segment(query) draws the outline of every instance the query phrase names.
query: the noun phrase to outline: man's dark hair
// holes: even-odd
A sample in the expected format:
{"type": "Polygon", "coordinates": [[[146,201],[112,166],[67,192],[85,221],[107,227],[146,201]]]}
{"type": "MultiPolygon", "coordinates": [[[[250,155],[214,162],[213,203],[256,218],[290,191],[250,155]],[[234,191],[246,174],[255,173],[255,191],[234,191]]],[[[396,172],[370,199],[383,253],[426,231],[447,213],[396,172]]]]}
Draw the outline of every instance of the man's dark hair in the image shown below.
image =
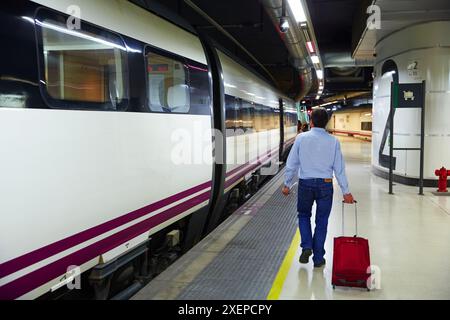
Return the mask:
{"type": "Polygon", "coordinates": [[[325,108],[321,107],[314,109],[313,110],[311,116],[312,124],[313,122],[314,127],[323,128],[325,128],[329,120],[328,114],[325,108]]]}

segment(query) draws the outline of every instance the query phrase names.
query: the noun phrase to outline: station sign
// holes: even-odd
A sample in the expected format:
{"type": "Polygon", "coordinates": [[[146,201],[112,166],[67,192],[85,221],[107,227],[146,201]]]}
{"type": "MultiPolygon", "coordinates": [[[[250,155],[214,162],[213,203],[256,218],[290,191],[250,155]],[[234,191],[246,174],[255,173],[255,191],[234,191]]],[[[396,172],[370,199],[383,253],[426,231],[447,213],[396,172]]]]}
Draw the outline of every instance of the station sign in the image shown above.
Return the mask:
{"type": "Polygon", "coordinates": [[[424,83],[405,83],[403,84],[399,84],[396,89],[394,95],[396,99],[395,108],[422,108],[424,105],[424,83]]]}

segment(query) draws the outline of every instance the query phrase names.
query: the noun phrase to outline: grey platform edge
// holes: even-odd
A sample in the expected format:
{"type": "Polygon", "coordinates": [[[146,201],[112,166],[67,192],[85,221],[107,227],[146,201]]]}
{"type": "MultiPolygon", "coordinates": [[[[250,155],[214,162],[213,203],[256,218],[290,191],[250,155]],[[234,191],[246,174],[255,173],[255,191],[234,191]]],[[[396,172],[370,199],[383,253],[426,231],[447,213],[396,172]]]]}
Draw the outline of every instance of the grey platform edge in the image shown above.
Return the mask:
{"type": "Polygon", "coordinates": [[[132,298],[137,300],[160,299],[208,300],[225,300],[234,299],[241,300],[266,299],[297,229],[296,190],[295,186],[292,194],[286,198],[280,192],[284,174],[284,169],[251,199],[234,213],[220,226],[132,298]]]}

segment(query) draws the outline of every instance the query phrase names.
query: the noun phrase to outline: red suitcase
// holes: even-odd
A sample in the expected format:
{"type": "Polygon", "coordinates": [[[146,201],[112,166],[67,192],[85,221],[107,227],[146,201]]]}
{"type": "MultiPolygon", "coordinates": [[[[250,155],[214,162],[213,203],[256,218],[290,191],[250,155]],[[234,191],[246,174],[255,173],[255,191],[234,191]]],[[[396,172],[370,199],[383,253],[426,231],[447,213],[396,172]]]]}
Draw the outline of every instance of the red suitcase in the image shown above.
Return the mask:
{"type": "MultiPolygon", "coordinates": [[[[369,245],[368,240],[357,236],[357,212],[356,201],[355,203],[355,223],[356,235],[353,237],[347,237],[343,236],[334,238],[333,269],[332,274],[332,281],[333,289],[338,286],[366,288],[370,290],[369,286],[370,268],[370,262],[369,245]]],[[[344,234],[344,202],[342,205],[342,234],[344,234]]]]}

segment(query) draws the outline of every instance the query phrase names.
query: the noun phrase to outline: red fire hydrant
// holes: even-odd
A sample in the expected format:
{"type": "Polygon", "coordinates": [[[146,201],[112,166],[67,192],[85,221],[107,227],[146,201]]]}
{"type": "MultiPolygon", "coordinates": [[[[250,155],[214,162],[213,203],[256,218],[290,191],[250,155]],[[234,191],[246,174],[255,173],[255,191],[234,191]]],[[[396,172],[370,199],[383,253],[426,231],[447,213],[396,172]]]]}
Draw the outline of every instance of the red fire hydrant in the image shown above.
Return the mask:
{"type": "Polygon", "coordinates": [[[438,187],[438,192],[447,192],[447,177],[450,176],[450,170],[448,170],[444,167],[440,168],[442,169],[435,170],[435,175],[438,176],[439,176],[438,187]]]}

